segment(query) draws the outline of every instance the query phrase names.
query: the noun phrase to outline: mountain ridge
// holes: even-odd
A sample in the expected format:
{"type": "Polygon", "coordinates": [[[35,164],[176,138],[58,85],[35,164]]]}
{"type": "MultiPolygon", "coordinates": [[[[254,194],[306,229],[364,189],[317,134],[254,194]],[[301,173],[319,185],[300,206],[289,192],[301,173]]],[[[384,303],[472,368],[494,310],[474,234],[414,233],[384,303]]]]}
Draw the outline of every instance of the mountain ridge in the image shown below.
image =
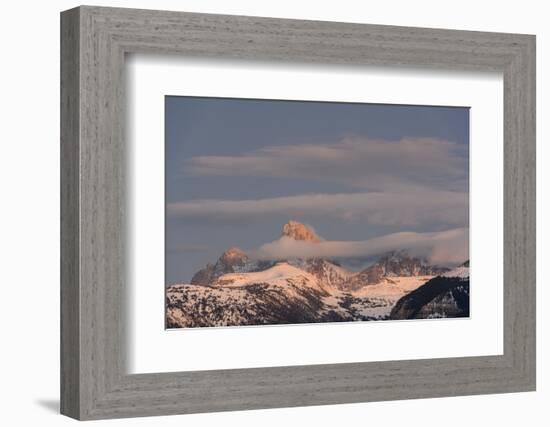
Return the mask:
{"type": "MultiPolygon", "coordinates": [[[[230,247],[212,264],[208,264],[194,275],[189,284],[175,284],[166,288],[166,324],[167,328],[332,322],[455,316],[465,315],[464,300],[469,298],[469,261],[452,270],[431,264],[424,258],[412,256],[404,250],[390,251],[380,254],[372,264],[358,271],[348,270],[334,260],[321,257],[260,260],[251,258],[246,252],[237,247],[230,247]]],[[[291,239],[316,243],[323,240],[310,228],[296,221],[290,221],[282,227],[281,239],[291,239]]]]}
{"type": "Polygon", "coordinates": [[[444,317],[469,317],[470,313],[469,302],[469,261],[466,262],[454,269],[441,275],[434,277],[415,290],[399,299],[393,308],[390,314],[390,318],[395,320],[444,317]]]}
{"type": "MultiPolygon", "coordinates": [[[[411,256],[405,251],[390,251],[380,255],[377,261],[368,267],[357,272],[353,272],[344,268],[337,262],[331,259],[318,257],[308,258],[293,258],[285,260],[253,260],[241,249],[237,247],[231,247],[222,254],[214,264],[210,264],[193,275],[190,283],[205,286],[211,285],[223,275],[233,273],[251,273],[261,271],[271,267],[277,262],[286,261],[293,265],[299,266],[308,272],[312,272],[331,285],[343,290],[354,291],[362,287],[379,283],[384,277],[399,276],[426,276],[440,274],[448,270],[447,268],[431,265],[425,259],[411,256]]],[[[321,238],[310,227],[297,221],[291,220],[282,226],[281,238],[289,238],[300,241],[320,242],[321,238]]]]}

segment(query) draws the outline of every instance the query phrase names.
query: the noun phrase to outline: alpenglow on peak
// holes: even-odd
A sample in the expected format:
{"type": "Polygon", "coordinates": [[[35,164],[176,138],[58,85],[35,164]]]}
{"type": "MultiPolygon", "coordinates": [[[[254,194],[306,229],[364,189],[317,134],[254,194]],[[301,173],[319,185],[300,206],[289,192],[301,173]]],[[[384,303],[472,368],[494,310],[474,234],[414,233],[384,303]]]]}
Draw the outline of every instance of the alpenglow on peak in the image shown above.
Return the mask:
{"type": "Polygon", "coordinates": [[[309,227],[301,223],[296,221],[290,220],[283,226],[282,231],[281,237],[289,237],[295,240],[316,242],[320,242],[321,240],[313,230],[309,227]]]}
{"type": "Polygon", "coordinates": [[[227,263],[231,263],[237,261],[241,261],[247,258],[247,257],[246,253],[239,248],[237,247],[231,247],[223,253],[219,260],[221,260],[227,263]]]}

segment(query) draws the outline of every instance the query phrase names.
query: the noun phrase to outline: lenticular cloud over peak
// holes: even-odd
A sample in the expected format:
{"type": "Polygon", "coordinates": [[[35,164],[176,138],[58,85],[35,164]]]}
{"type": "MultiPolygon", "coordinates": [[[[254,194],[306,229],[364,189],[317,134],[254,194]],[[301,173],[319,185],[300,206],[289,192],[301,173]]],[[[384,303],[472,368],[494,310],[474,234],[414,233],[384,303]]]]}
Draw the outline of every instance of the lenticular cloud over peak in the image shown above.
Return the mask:
{"type": "Polygon", "coordinates": [[[251,251],[251,255],[259,259],[317,258],[370,257],[393,251],[405,251],[411,255],[425,258],[432,263],[439,265],[458,265],[468,258],[468,228],[457,228],[444,231],[420,233],[416,232],[399,232],[361,241],[334,241],[320,240],[316,241],[298,240],[284,235],[277,240],[261,245],[258,249],[251,251]]]}

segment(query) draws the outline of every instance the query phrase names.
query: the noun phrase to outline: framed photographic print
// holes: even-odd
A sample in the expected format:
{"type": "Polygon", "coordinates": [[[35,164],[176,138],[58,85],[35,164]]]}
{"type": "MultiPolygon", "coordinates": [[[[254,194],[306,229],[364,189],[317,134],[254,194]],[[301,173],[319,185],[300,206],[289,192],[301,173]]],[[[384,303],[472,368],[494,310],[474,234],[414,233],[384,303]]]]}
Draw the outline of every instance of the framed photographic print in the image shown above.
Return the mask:
{"type": "Polygon", "coordinates": [[[61,346],[61,412],[78,420],[251,409],[535,390],[535,37],[528,35],[442,30],[83,6],[61,13],[62,221],[61,346]]]}

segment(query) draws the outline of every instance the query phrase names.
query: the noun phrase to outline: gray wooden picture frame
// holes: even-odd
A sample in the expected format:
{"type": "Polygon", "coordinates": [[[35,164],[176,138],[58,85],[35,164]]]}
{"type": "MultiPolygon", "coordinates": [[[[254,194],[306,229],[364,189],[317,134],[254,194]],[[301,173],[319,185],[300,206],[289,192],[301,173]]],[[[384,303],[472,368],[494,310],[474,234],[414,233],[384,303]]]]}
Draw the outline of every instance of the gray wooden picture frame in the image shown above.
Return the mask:
{"type": "Polygon", "coordinates": [[[61,413],[79,420],[237,410],[526,391],[535,389],[535,36],[525,35],[294,20],[82,6],[61,13],[61,413]],[[236,58],[330,64],[408,66],[455,70],[490,70],[504,73],[504,354],[492,356],[301,366],[128,375],[125,369],[126,330],[125,317],[126,247],[124,67],[125,54],[138,52],[185,55],[196,57],[236,58]]]}

